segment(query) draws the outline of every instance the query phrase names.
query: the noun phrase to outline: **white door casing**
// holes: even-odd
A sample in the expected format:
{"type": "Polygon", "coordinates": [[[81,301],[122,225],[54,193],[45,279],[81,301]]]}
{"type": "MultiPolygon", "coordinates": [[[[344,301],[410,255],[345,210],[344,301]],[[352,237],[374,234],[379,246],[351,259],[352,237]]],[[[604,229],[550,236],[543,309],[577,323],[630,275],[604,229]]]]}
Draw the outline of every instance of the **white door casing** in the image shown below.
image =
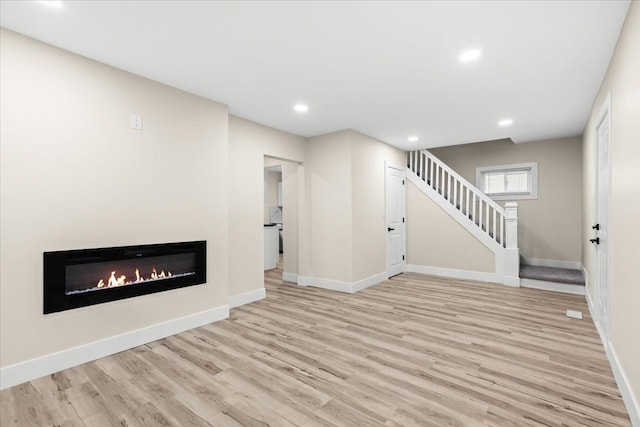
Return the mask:
{"type": "Polygon", "coordinates": [[[608,341],[609,335],[609,307],[610,263],[609,258],[610,238],[609,227],[610,183],[610,127],[611,123],[610,100],[609,94],[600,112],[596,127],[596,189],[595,218],[598,225],[594,235],[599,240],[594,244],[596,255],[596,265],[594,295],[594,302],[601,331],[608,341]]]}
{"type": "Polygon", "coordinates": [[[385,202],[386,206],[385,213],[385,232],[387,233],[386,246],[386,264],[387,277],[391,277],[406,271],[406,234],[405,211],[405,189],[404,185],[405,171],[403,167],[396,166],[386,163],[385,166],[385,202]]]}

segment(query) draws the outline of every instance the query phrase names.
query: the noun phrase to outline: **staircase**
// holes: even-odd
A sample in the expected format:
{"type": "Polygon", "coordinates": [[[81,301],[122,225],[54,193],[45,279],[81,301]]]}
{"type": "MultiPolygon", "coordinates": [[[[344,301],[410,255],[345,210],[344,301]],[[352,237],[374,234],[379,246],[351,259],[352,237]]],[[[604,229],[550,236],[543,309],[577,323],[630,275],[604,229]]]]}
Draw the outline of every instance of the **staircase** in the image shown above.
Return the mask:
{"type": "Polygon", "coordinates": [[[582,295],[586,294],[584,273],[580,270],[567,268],[563,268],[543,266],[538,266],[522,264],[520,267],[521,286],[538,289],[557,291],[567,293],[582,295]]]}
{"type": "Polygon", "coordinates": [[[507,202],[504,209],[427,150],[415,150],[407,153],[407,178],[418,188],[435,202],[462,226],[495,254],[496,275],[503,284],[511,286],[520,286],[519,267],[519,252],[517,238],[518,206],[516,202],[507,202]]]}

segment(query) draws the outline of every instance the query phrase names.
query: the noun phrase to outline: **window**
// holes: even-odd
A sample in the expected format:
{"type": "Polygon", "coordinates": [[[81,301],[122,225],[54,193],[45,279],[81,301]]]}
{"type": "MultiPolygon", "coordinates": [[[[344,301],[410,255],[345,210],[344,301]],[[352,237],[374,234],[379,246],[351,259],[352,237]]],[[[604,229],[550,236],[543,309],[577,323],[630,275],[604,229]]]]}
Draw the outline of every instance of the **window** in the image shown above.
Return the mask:
{"type": "Polygon", "coordinates": [[[529,163],[483,167],[476,168],[476,186],[486,194],[495,200],[508,200],[537,199],[537,162],[529,163]]]}

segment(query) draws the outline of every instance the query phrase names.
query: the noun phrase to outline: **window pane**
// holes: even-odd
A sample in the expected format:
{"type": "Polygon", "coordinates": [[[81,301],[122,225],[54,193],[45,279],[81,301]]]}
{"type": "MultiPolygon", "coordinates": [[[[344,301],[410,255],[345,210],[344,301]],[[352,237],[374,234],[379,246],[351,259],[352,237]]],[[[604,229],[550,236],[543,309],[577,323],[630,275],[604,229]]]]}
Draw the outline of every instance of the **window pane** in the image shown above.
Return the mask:
{"type": "Polygon", "coordinates": [[[538,199],[537,185],[538,175],[538,166],[537,162],[528,162],[530,163],[476,167],[476,185],[486,194],[495,200],[511,200],[538,199]]]}
{"type": "Polygon", "coordinates": [[[494,193],[501,193],[505,192],[505,176],[503,172],[495,172],[493,173],[486,173],[484,183],[485,189],[485,193],[491,194],[494,193]]]}
{"type": "Polygon", "coordinates": [[[528,171],[514,171],[506,174],[506,192],[521,193],[525,193],[529,191],[528,186],[528,171]]]}

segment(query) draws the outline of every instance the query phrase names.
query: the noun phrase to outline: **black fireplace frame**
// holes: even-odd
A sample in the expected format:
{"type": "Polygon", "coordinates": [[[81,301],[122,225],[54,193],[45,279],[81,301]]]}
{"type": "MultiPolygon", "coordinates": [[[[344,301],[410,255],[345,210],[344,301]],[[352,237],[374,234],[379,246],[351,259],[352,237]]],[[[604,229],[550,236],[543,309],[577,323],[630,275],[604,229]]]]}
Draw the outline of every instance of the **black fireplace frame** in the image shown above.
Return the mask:
{"type": "Polygon", "coordinates": [[[49,252],[43,252],[43,313],[47,314],[144,295],[206,283],[206,241],[157,244],[49,252]],[[93,292],[89,292],[66,295],[65,274],[66,266],[77,264],[145,258],[185,253],[195,253],[196,274],[183,277],[173,277],[153,282],[136,285],[108,288],[93,292]]]}

